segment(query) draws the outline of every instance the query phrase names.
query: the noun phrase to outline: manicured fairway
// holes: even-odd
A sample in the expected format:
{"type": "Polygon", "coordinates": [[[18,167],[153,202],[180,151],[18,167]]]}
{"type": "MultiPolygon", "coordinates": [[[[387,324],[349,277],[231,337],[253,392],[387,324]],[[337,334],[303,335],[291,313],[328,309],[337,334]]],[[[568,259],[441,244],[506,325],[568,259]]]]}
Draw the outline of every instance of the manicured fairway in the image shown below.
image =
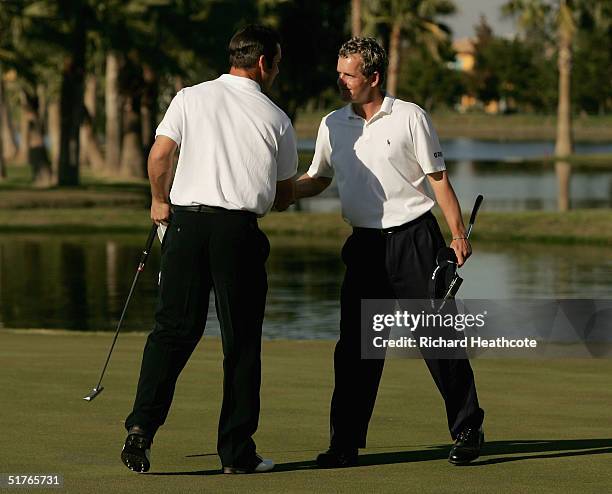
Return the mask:
{"type": "Polygon", "coordinates": [[[449,442],[441,400],[422,362],[410,360],[388,360],[370,432],[368,448],[362,451],[360,467],[341,470],[319,470],[312,460],[327,444],[328,405],[332,386],[332,341],[268,341],[264,343],[261,427],[256,435],[259,451],[279,463],[276,472],[245,476],[220,475],[215,443],[222,377],[220,341],[204,338],[181,377],[170,416],[154,442],[151,473],[138,475],[126,470],[118,458],[124,437],[123,420],[131,408],[145,335],[121,334],[104,384],[107,389],[91,404],[82,400],[96,382],[113,334],[0,330],[0,416],[1,420],[0,473],[61,473],[66,481],[62,492],[88,493],[131,492],[205,493],[212,492],[312,492],[523,493],[556,492],[604,493],[612,490],[612,360],[527,361],[523,360],[479,360],[474,362],[481,403],[487,412],[486,425],[487,444],[481,458],[470,467],[452,467],[446,460],[449,442]]]}

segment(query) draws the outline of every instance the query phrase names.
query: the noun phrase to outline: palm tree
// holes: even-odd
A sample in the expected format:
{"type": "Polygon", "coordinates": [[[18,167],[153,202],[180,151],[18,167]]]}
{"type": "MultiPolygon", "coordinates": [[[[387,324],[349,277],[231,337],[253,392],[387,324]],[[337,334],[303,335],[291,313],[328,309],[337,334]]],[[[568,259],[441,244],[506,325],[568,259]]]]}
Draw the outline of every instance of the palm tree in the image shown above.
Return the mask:
{"type": "MultiPolygon", "coordinates": [[[[3,79],[2,67],[0,63],[0,136],[2,135],[3,126],[3,122],[1,116],[3,115],[4,105],[3,79]]],[[[6,177],[6,172],[4,156],[3,145],[3,141],[0,137],[0,181],[4,180],[6,177]]]]}
{"type": "Polygon", "coordinates": [[[386,90],[396,96],[400,63],[400,55],[401,43],[403,38],[413,44],[421,43],[425,44],[435,58],[439,58],[438,49],[441,43],[448,39],[449,31],[447,26],[435,19],[439,16],[453,14],[457,8],[452,0],[374,0],[367,3],[367,8],[364,14],[366,22],[366,31],[373,33],[381,26],[389,32],[388,52],[389,56],[389,61],[386,90]]]}
{"type": "Polygon", "coordinates": [[[516,17],[521,28],[527,32],[540,29],[548,29],[554,32],[554,37],[557,50],[558,84],[558,99],[555,155],[560,158],[566,157],[573,152],[572,120],[571,111],[571,94],[572,48],[576,26],[575,17],[579,0],[557,0],[554,5],[541,0],[510,0],[503,7],[503,12],[516,17]]]}
{"type": "Polygon", "coordinates": [[[118,173],[120,166],[121,142],[121,111],[119,87],[119,79],[120,65],[119,54],[114,50],[109,50],[106,57],[105,113],[106,117],[106,142],[105,149],[106,171],[111,174],[118,173]]]}
{"type": "Polygon", "coordinates": [[[361,0],[351,0],[351,33],[353,37],[361,36],[361,0]]]}
{"type": "Polygon", "coordinates": [[[97,112],[97,77],[93,72],[86,76],[85,84],[84,103],[84,113],[80,131],[80,144],[81,152],[80,159],[81,165],[88,165],[93,172],[102,172],[105,167],[105,162],[104,157],[96,139],[94,128],[94,123],[97,112]]]}

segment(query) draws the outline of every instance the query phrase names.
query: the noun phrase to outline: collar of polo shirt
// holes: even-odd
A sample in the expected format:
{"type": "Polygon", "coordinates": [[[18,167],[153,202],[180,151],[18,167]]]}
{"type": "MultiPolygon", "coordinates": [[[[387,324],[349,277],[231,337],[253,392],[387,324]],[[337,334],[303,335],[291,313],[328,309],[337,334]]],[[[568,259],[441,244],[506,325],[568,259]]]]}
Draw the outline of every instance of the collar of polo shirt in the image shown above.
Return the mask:
{"type": "MultiPolygon", "coordinates": [[[[372,116],[370,120],[366,122],[366,125],[371,123],[379,118],[383,115],[392,113],[392,108],[395,98],[389,95],[385,94],[383,101],[380,108],[376,114],[372,116]]],[[[356,114],[351,103],[346,106],[346,115],[349,120],[366,120],[360,116],[356,114]]]]}
{"type": "Polygon", "coordinates": [[[255,81],[246,77],[242,77],[226,73],[220,76],[219,79],[225,82],[230,84],[237,85],[256,90],[261,92],[261,88],[259,84],[255,81]]]}

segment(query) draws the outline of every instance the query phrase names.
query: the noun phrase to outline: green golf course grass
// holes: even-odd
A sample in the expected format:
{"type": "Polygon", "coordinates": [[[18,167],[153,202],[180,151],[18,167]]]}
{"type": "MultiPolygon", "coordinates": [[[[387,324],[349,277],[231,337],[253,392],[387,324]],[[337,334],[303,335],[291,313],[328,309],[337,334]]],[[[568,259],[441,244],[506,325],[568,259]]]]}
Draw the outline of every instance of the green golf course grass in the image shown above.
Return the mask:
{"type": "Polygon", "coordinates": [[[56,473],[65,476],[62,492],[89,493],[138,492],[198,493],[215,492],[315,492],[524,493],[565,492],[608,493],[612,482],[611,360],[479,360],[473,361],[481,404],[486,410],[486,443],[481,458],[468,467],[454,467],[447,462],[449,441],[442,402],[423,362],[416,360],[388,360],[369,434],[368,448],[362,451],[358,468],[321,470],[312,463],[316,454],[327,446],[329,401],[332,389],[332,341],[264,341],[263,349],[262,409],[259,429],[255,437],[260,453],[278,462],[274,473],[237,476],[220,475],[215,446],[222,378],[220,341],[204,337],[179,380],[172,411],[153,444],[151,472],[141,476],[127,470],[118,458],[124,438],[123,419],[131,408],[146,334],[121,334],[103,384],[106,389],[93,403],[82,399],[96,383],[112,338],[112,333],[83,333],[0,330],[0,388],[2,392],[2,447],[0,451],[0,471],[7,473],[56,473]]]}

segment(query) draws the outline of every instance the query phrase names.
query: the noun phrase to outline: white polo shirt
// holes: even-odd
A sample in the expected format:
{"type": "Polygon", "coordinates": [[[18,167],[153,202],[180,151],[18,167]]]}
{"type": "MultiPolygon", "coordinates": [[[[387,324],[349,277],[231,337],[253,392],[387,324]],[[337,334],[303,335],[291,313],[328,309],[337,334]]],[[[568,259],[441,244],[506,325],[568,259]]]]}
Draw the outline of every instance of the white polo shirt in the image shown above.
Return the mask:
{"type": "Polygon", "coordinates": [[[401,225],[422,215],[434,206],[434,201],[427,194],[424,188],[425,174],[446,170],[437,134],[426,112],[417,105],[386,95],[379,111],[367,122],[354,112],[351,104],[335,111],[323,118],[319,128],[313,161],[307,173],[311,177],[336,177],[344,219],[354,227],[385,228],[401,225]]]}
{"type": "Polygon", "coordinates": [[[179,159],[170,195],[171,203],[177,205],[198,205],[219,206],[227,209],[252,211],[261,216],[270,210],[275,196],[276,182],[291,178],[297,171],[297,155],[295,135],[289,117],[262,92],[258,83],[247,78],[224,74],[217,79],[182,89],[173,99],[162,121],[156,131],[156,136],[163,135],[173,139],[180,147],[179,159]]]}

